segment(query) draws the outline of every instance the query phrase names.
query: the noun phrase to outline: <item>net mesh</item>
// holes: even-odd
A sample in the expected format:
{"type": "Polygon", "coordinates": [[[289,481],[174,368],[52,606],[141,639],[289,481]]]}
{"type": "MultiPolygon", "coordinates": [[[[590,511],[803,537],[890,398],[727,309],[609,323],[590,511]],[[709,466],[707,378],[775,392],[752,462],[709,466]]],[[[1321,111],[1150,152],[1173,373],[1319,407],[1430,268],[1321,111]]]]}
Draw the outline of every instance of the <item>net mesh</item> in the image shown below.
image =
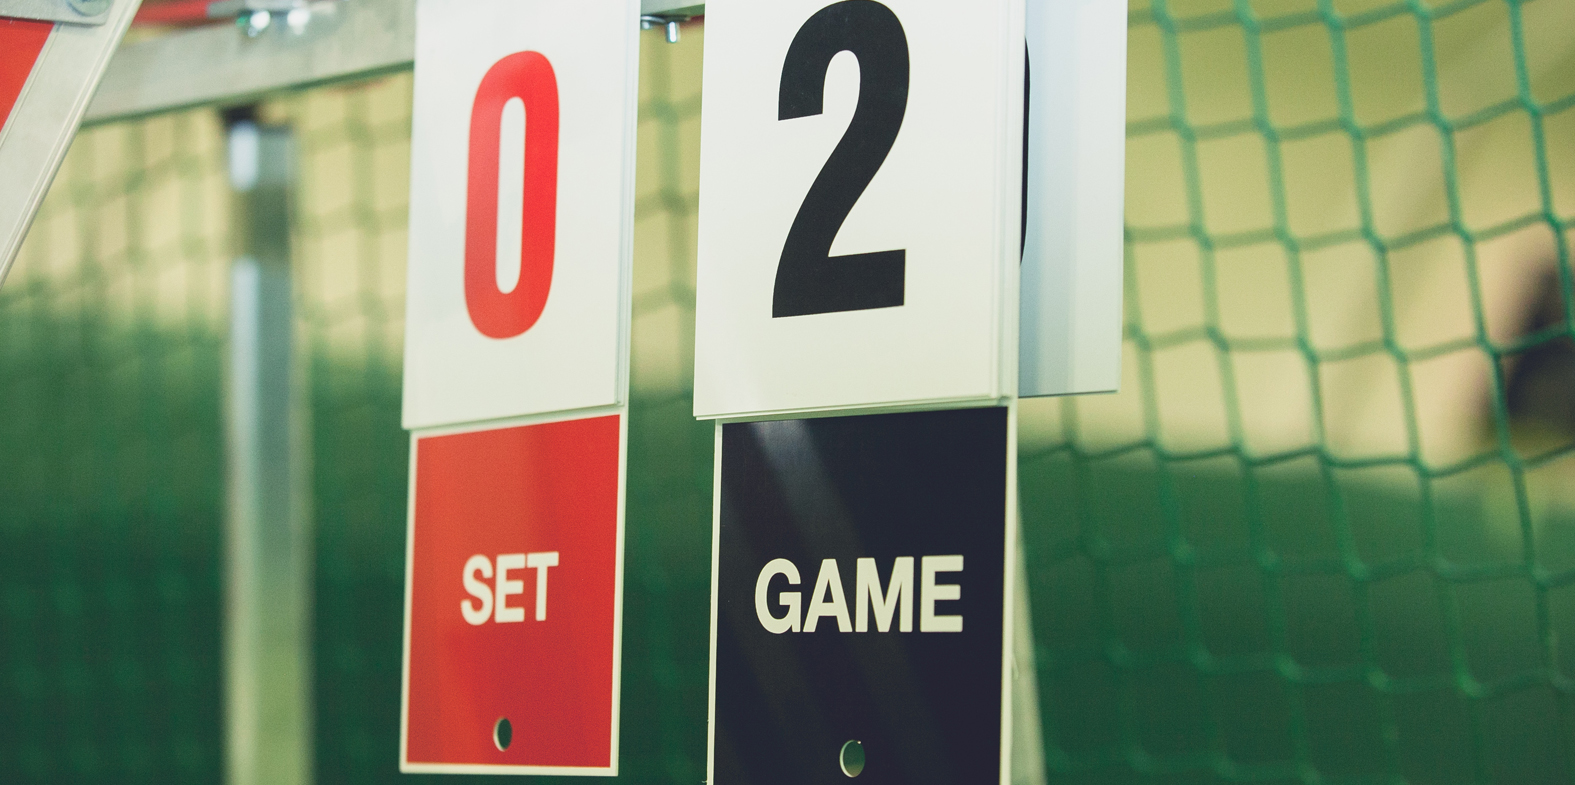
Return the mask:
{"type": "Polygon", "coordinates": [[[198,112],[89,131],[78,138],[0,296],[0,780],[11,782],[213,782],[219,773],[219,527],[223,503],[219,378],[224,337],[227,230],[222,131],[211,112],[198,112]]]}
{"type": "MultiPolygon", "coordinates": [[[[1045,771],[1056,782],[1545,782],[1575,780],[1575,375],[1569,242],[1575,182],[1575,5],[1565,1],[1132,0],[1129,47],[1125,374],[1121,394],[1024,403],[1021,434],[1024,528],[1045,771]]],[[[211,782],[221,778],[220,557],[223,502],[222,374],[232,233],[221,120],[206,109],[89,129],[77,140],[0,298],[0,774],[4,782],[211,782]]],[[[321,782],[396,782],[407,447],[399,416],[411,84],[406,74],[275,97],[261,115],[296,130],[299,154],[294,233],[299,338],[308,368],[315,556],[316,775],[321,782]]],[[[690,784],[704,779],[711,430],[690,417],[702,25],[689,25],[677,46],[642,37],[621,777],[690,784]]]]}
{"type": "Polygon", "coordinates": [[[1570,453],[1575,374],[1569,331],[1572,90],[1568,3],[1483,1],[1443,3],[1154,3],[1131,13],[1126,270],[1127,372],[1120,396],[1039,404],[1023,479],[1047,769],[1069,781],[1547,782],[1571,779],[1571,569],[1575,562],[1570,453]]]}

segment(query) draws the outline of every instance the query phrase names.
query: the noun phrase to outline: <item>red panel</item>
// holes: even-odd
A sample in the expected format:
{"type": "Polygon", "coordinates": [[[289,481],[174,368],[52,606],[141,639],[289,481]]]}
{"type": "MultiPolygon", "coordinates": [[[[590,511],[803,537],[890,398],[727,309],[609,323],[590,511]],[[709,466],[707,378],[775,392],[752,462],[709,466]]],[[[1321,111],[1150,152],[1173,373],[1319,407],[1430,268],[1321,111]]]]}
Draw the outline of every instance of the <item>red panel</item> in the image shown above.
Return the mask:
{"type": "Polygon", "coordinates": [[[145,0],[138,10],[133,20],[133,26],[162,25],[170,25],[185,26],[220,23],[225,23],[226,20],[209,18],[206,10],[212,0],[145,0]]]}
{"type": "Polygon", "coordinates": [[[48,22],[0,18],[0,128],[4,127],[34,65],[54,25],[48,22]]]}
{"type": "MultiPolygon", "coordinates": [[[[419,439],[417,444],[411,580],[407,758],[409,763],[595,767],[611,766],[619,444],[619,417],[603,417],[419,439]],[[548,568],[546,619],[535,619],[538,569],[511,569],[507,580],[523,582],[519,593],[504,597],[508,607],[523,609],[522,621],[498,623],[495,613],[478,624],[466,619],[461,604],[470,601],[472,613],[482,606],[465,586],[466,562],[478,555],[496,564],[499,555],[535,552],[558,552],[557,566],[548,568]],[[491,733],[499,717],[510,720],[514,739],[506,750],[498,750],[491,733]]],[[[471,575],[494,588],[496,576],[471,575]]]]}

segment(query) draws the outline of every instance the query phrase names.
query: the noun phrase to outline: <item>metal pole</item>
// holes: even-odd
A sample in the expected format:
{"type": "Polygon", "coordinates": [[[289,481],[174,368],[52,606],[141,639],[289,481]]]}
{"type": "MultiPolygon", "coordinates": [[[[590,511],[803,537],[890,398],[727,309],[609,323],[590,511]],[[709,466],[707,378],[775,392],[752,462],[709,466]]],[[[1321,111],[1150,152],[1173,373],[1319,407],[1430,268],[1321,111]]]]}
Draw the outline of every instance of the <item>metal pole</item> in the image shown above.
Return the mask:
{"type": "Polygon", "coordinates": [[[288,128],[260,125],[247,110],[227,114],[231,181],[234,192],[237,251],[231,274],[231,311],[226,401],[228,492],[224,619],[226,782],[230,785],[307,785],[311,780],[311,539],[305,492],[304,407],[300,405],[300,374],[293,356],[289,200],[293,177],[293,144],[288,128]]]}
{"type": "Polygon", "coordinates": [[[1044,757],[1041,712],[1026,555],[1022,533],[1022,510],[1019,502],[1016,528],[1012,534],[1017,540],[1017,563],[1013,565],[1014,601],[1012,727],[1013,738],[1011,768],[1011,782],[1015,785],[1045,785],[1047,778],[1044,757]]]}

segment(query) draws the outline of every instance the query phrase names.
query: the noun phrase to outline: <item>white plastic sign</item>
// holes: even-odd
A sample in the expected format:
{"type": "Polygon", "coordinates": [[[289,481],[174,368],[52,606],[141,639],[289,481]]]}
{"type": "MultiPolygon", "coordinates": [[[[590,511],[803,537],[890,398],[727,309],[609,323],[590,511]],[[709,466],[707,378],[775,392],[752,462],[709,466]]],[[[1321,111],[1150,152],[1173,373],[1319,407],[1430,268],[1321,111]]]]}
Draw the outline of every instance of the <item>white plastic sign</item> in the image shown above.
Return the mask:
{"type": "Polygon", "coordinates": [[[1125,87],[1127,0],[1029,0],[1027,6],[1029,97],[1026,238],[1022,270],[1022,318],[1019,392],[1023,397],[1117,390],[1121,373],[1125,87]]]}
{"type": "Polygon", "coordinates": [[[403,423],[411,429],[613,405],[625,398],[638,57],[638,0],[567,3],[556,0],[418,0],[403,423]]]}
{"type": "Polygon", "coordinates": [[[707,6],[699,218],[695,414],[700,417],[735,417],[846,408],[996,401],[1015,393],[1023,98],[1023,0],[979,0],[964,9],[927,0],[711,0],[707,6]]]}

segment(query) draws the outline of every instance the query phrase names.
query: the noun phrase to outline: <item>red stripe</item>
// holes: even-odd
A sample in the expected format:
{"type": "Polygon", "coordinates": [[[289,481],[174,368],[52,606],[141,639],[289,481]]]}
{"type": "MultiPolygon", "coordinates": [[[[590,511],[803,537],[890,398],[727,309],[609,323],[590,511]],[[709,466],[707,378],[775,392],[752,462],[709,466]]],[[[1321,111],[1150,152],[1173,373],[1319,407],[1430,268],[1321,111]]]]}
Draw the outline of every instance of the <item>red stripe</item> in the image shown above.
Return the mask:
{"type": "Polygon", "coordinates": [[[0,130],[4,127],[18,98],[53,27],[53,23],[5,18],[0,18],[0,130]]]}
{"type": "Polygon", "coordinates": [[[162,0],[158,2],[147,1],[142,4],[133,20],[133,25],[167,25],[188,26],[220,21],[208,18],[207,10],[211,0],[162,0]]]}

